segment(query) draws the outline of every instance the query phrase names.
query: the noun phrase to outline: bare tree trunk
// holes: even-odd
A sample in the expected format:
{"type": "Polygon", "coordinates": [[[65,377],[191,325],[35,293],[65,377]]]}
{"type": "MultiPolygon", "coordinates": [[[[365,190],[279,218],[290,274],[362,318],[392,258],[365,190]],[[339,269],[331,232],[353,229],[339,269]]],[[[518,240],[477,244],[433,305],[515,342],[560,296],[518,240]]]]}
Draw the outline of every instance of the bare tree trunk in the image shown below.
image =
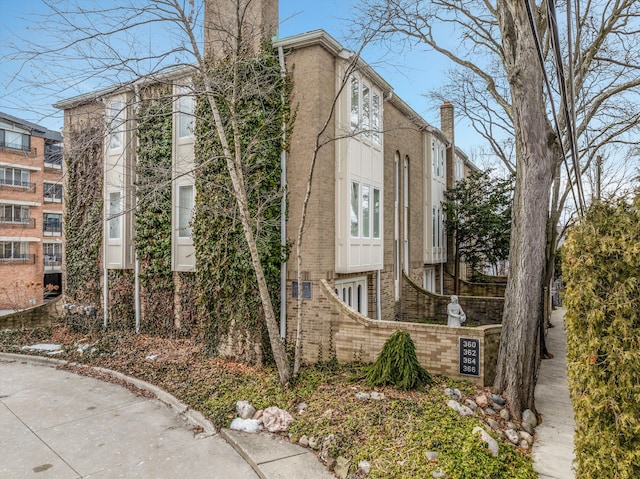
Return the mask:
{"type": "MultiPolygon", "coordinates": [[[[279,329],[261,262],[255,238],[250,223],[250,214],[248,206],[246,189],[242,175],[241,153],[238,149],[241,141],[235,141],[236,149],[235,153],[231,151],[217,106],[212,92],[208,83],[206,83],[207,100],[213,112],[214,122],[223,150],[232,184],[245,236],[251,255],[252,264],[255,272],[272,351],[282,385],[288,385],[291,375],[290,369],[283,343],[279,335],[279,329]]],[[[232,114],[231,119],[235,135],[237,127],[237,118],[232,114]]]]}
{"type": "Polygon", "coordinates": [[[538,341],[539,323],[543,314],[543,296],[547,241],[546,234],[549,206],[549,196],[553,174],[553,146],[556,139],[547,121],[543,90],[543,77],[524,2],[517,0],[499,0],[498,5],[498,17],[503,40],[503,54],[511,89],[516,140],[517,176],[513,207],[513,220],[510,247],[510,270],[505,297],[502,332],[494,391],[507,397],[514,415],[519,418],[524,409],[535,410],[534,399],[535,375],[539,359],[538,341]]]}

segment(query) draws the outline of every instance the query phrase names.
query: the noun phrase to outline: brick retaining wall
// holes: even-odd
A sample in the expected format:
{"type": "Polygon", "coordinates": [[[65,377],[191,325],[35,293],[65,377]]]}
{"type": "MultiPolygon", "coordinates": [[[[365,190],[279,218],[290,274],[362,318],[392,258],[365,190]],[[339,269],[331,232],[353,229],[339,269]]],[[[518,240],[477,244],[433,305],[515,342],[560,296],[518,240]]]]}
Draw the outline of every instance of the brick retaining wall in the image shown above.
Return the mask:
{"type": "Polygon", "coordinates": [[[0,316],[0,330],[11,329],[19,329],[40,327],[50,325],[52,321],[60,317],[60,310],[62,297],[59,297],[47,303],[20,311],[15,312],[0,316]]]}

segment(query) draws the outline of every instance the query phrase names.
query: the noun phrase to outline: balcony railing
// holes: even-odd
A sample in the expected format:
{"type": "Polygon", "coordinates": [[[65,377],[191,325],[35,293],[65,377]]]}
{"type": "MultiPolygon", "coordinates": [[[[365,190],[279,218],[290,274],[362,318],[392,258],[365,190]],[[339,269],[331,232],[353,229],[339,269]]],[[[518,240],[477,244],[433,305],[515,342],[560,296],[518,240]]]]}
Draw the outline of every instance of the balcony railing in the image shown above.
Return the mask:
{"type": "Polygon", "coordinates": [[[62,266],[62,255],[45,255],[43,259],[44,265],[45,270],[60,270],[62,266]]]}
{"type": "Polygon", "coordinates": [[[0,190],[12,190],[16,191],[25,192],[36,193],[36,183],[28,182],[15,182],[5,179],[0,179],[0,190]]]}
{"type": "Polygon", "coordinates": [[[26,145],[22,143],[7,141],[0,139],[0,148],[6,148],[28,152],[32,151],[31,150],[30,145],[26,145]]]}
{"type": "Polygon", "coordinates": [[[43,201],[46,203],[60,203],[63,201],[62,200],[61,196],[51,195],[45,194],[43,197],[43,201]]]}
{"type": "Polygon", "coordinates": [[[28,264],[35,264],[36,254],[25,254],[23,255],[17,255],[10,257],[0,257],[0,265],[5,265],[28,264]]]}
{"type": "Polygon", "coordinates": [[[44,225],[44,229],[43,230],[45,235],[54,236],[52,235],[57,235],[61,234],[62,230],[62,225],[60,224],[49,224],[45,223],[44,225]]]}
{"type": "Polygon", "coordinates": [[[32,229],[36,227],[36,218],[27,218],[23,219],[17,218],[18,219],[4,218],[0,218],[0,227],[5,228],[13,228],[32,229]]]}

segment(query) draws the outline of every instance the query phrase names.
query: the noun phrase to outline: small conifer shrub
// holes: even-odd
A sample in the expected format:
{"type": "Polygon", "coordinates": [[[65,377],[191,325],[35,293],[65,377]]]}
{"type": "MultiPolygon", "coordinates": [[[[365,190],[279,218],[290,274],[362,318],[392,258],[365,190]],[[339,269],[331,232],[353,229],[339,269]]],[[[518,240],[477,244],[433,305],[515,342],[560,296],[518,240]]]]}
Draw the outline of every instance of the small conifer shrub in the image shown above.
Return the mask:
{"type": "Polygon", "coordinates": [[[415,345],[408,332],[399,329],[385,343],[375,362],[367,369],[365,379],[370,386],[379,386],[392,385],[401,390],[417,389],[431,383],[432,379],[429,373],[419,364],[415,350],[415,345]]]}

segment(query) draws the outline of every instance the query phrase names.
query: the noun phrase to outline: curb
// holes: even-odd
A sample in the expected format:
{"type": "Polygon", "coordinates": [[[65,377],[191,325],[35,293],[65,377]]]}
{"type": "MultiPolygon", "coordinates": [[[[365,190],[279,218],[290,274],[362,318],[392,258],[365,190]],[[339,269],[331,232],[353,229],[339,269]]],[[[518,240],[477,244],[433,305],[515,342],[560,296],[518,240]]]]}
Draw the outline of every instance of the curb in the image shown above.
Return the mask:
{"type": "Polygon", "coordinates": [[[190,408],[175,397],[162,389],[154,385],[142,380],[128,376],[120,372],[101,367],[91,366],[80,363],[57,359],[38,356],[9,353],[4,353],[0,352],[0,360],[13,361],[48,367],[55,367],[67,365],[76,365],[86,367],[112,376],[122,381],[135,387],[149,392],[154,395],[156,399],[185,419],[187,423],[193,426],[199,427],[203,430],[200,437],[206,437],[218,434],[212,423],[208,420],[199,412],[190,408]]]}

